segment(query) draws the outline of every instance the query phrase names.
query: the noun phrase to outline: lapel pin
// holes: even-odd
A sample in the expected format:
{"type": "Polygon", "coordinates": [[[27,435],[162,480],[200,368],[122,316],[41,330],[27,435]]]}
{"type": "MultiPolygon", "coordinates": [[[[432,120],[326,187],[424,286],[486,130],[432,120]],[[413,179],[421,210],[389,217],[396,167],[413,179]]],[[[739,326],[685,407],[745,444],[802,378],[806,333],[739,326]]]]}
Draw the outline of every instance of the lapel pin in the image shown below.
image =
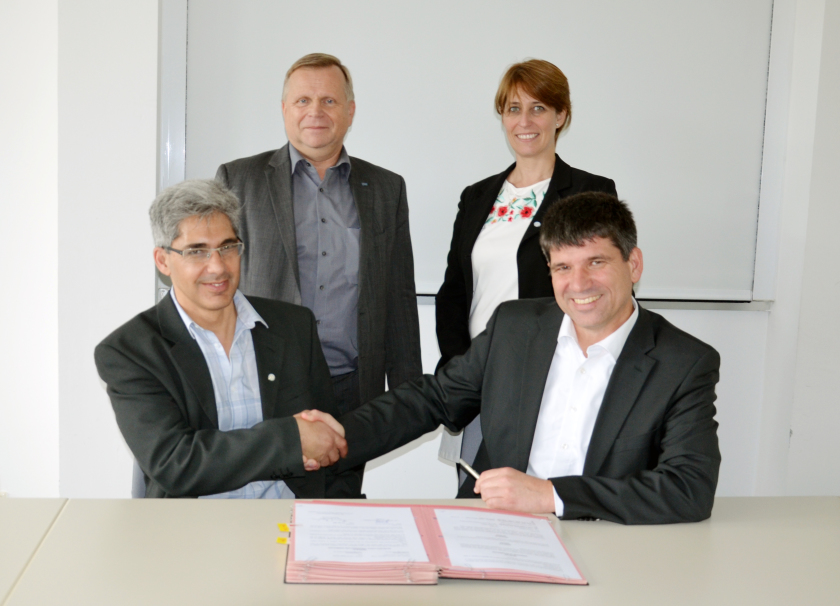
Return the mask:
{"type": "Polygon", "coordinates": [[[273,373],[269,373],[271,374],[268,374],[267,379],[270,381],[274,381],[276,377],[275,376],[273,373]]]}
{"type": "Polygon", "coordinates": [[[364,186],[368,186],[368,183],[366,182],[362,182],[361,185],[364,186]]]}

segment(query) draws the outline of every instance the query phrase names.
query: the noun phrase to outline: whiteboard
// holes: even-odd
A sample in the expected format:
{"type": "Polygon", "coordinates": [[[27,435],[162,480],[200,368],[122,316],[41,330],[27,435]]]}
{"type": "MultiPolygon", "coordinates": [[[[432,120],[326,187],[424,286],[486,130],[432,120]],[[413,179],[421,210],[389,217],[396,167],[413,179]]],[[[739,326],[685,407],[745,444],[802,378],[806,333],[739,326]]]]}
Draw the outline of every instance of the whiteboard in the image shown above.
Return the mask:
{"type": "Polygon", "coordinates": [[[220,163],[279,147],[286,143],[280,106],[284,73],[297,58],[314,51],[337,55],[353,74],[357,109],[346,143],[349,153],[401,174],[406,179],[418,293],[433,294],[441,284],[459,196],[465,186],[504,169],[514,161],[492,103],[500,77],[510,64],[533,56],[554,62],[569,77],[574,120],[557,145],[558,154],[572,166],[615,179],[619,196],[628,202],[636,217],[646,267],[637,291],[639,298],[744,301],[752,297],[772,11],[772,0],[714,0],[688,3],[669,0],[537,0],[526,2],[428,0],[415,3],[369,0],[322,3],[190,0],[188,16],[186,143],[186,178],[212,177],[220,163]]]}

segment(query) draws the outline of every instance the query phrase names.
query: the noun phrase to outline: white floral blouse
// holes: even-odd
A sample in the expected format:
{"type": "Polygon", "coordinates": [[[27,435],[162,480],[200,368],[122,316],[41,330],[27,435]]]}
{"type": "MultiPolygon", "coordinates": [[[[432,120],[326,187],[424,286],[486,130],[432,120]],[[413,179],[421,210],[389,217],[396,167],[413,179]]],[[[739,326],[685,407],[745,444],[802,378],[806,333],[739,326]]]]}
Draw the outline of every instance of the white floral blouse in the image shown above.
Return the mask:
{"type": "Polygon", "coordinates": [[[492,314],[500,303],[518,298],[518,280],[517,251],[527,228],[545,197],[550,178],[527,187],[517,188],[506,181],[498,195],[493,207],[484,224],[472,252],[473,282],[473,295],[469,322],[471,338],[483,331],[492,314]]]}

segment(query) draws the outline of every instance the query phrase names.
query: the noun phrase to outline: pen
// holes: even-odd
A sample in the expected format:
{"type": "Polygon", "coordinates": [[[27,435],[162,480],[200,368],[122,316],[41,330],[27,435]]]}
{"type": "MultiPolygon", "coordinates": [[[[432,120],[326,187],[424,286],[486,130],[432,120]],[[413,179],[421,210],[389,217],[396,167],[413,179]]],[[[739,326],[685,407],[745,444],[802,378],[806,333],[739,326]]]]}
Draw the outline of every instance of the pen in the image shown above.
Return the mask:
{"type": "Polygon", "coordinates": [[[477,480],[479,479],[479,474],[468,464],[462,459],[464,458],[459,458],[458,462],[465,472],[466,472],[472,476],[477,480]]]}

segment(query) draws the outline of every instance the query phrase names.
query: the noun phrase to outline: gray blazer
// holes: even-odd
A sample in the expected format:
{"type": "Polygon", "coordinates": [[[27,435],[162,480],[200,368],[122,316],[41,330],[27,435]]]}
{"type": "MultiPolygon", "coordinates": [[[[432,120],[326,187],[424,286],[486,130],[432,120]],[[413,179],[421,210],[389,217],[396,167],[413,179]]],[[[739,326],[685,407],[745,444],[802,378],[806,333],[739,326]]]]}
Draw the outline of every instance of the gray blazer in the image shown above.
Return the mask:
{"type": "Polygon", "coordinates": [[[220,432],[211,375],[200,347],[190,335],[169,295],[119,328],[97,345],[94,355],[98,373],[105,382],[119,428],[145,476],[147,497],[189,497],[226,492],[259,480],[284,480],[297,497],[359,497],[362,477],[357,471],[336,475],[334,469],[304,472],[298,426],[292,415],[309,408],[322,408],[336,411],[327,367],[319,344],[314,318],[308,309],[279,302],[252,297],[248,299],[270,328],[259,323],[251,330],[256,354],[264,421],[249,429],[220,432]]]}
{"type": "MultiPolygon", "coordinates": [[[[721,461],[714,417],[715,386],[719,377],[719,356],[714,349],[680,330],[655,313],[642,309],[614,368],[593,431],[582,475],[550,479],[564,503],[564,518],[594,517],[629,524],[644,524],[698,521],[710,516],[721,461]]],[[[544,389],[563,316],[554,299],[529,299],[503,303],[464,355],[455,357],[437,372],[397,388],[338,420],[344,425],[350,454],[339,463],[340,468],[379,456],[443,424],[452,430],[460,430],[480,412],[483,437],[474,465],[477,471],[505,467],[526,471],[544,389]]],[[[471,476],[458,492],[460,497],[474,496],[471,476]]]]}
{"type": "MultiPolygon", "coordinates": [[[[358,334],[360,401],[365,402],[384,392],[386,375],[391,388],[422,374],[417,307],[405,183],[401,176],[351,156],[350,182],[361,226],[359,277],[358,334]]],[[[215,178],[232,190],[241,201],[243,211],[242,236],[246,246],[242,262],[242,278],[240,286],[244,293],[297,304],[301,304],[291,181],[290,157],[287,143],[283,148],[230,162],[219,167],[215,178]]]]}

